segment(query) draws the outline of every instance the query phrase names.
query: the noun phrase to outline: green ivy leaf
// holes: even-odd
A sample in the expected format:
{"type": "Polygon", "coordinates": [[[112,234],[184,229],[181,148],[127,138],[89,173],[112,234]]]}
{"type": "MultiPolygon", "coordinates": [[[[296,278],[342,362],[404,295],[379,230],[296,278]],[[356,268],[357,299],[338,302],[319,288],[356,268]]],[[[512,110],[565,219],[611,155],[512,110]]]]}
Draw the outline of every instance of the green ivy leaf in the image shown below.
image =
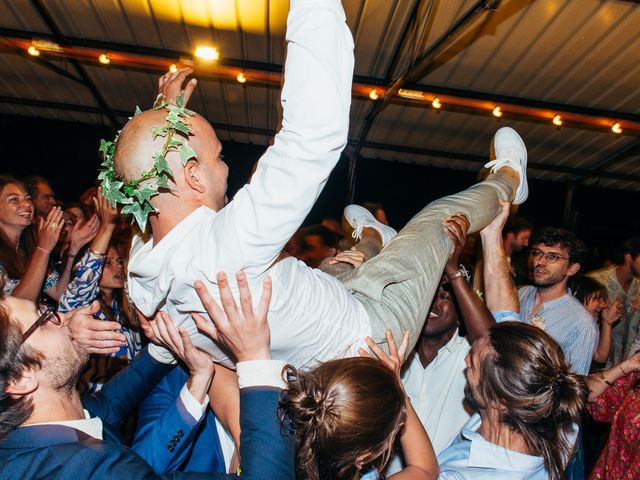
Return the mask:
{"type": "Polygon", "coordinates": [[[179,151],[181,159],[181,161],[183,166],[192,158],[196,158],[196,154],[195,152],[186,141],[185,141],[179,151]]]}
{"type": "Polygon", "coordinates": [[[176,99],[176,105],[181,108],[184,108],[186,105],[184,90],[182,90],[176,99]]]}
{"type": "Polygon", "coordinates": [[[152,139],[154,140],[159,136],[165,137],[166,136],[168,132],[168,128],[166,126],[162,127],[157,127],[155,126],[150,129],[152,135],[152,139]]]}
{"type": "Polygon", "coordinates": [[[189,135],[190,131],[190,127],[186,124],[180,120],[178,120],[172,125],[174,129],[182,133],[187,136],[189,135]]]}
{"type": "Polygon", "coordinates": [[[142,186],[134,191],[133,194],[134,197],[137,198],[138,202],[142,204],[150,201],[151,197],[157,194],[158,192],[152,188],[150,188],[147,186],[142,186]]]}
{"type": "Polygon", "coordinates": [[[169,188],[168,185],[169,176],[163,173],[160,173],[157,179],[157,187],[160,188],[169,188]]]}
{"type": "Polygon", "coordinates": [[[174,175],[172,171],[162,152],[156,152],[154,155],[154,165],[156,170],[158,174],[166,172],[170,175],[174,175]]]}
{"type": "Polygon", "coordinates": [[[136,106],[134,113],[134,117],[135,117],[142,113],[142,110],[138,107],[140,106],[136,106]]]}
{"type": "Polygon", "coordinates": [[[138,225],[143,232],[146,228],[149,213],[155,213],[155,208],[151,204],[147,203],[141,205],[138,203],[134,203],[126,206],[122,209],[122,214],[128,215],[132,215],[134,220],[138,225]]]}

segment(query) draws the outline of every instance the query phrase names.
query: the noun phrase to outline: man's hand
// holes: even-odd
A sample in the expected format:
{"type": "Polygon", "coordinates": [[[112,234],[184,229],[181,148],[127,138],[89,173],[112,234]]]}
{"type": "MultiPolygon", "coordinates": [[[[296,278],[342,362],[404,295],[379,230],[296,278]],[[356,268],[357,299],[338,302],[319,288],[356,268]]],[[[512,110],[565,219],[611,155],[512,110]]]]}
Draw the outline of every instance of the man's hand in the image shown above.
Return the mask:
{"type": "Polygon", "coordinates": [[[466,234],[470,224],[467,218],[462,215],[454,215],[447,218],[443,223],[444,230],[446,234],[452,241],[452,246],[445,268],[445,273],[449,274],[458,271],[460,262],[459,263],[460,256],[464,248],[466,241],[466,234]]]}
{"type": "Polygon", "coordinates": [[[159,93],[164,95],[167,101],[175,101],[182,90],[184,90],[184,99],[186,104],[190,98],[197,84],[197,80],[192,77],[183,88],[183,84],[188,75],[193,74],[194,69],[190,67],[179,67],[176,72],[168,72],[159,78],[159,83],[158,85],[159,93]]]}
{"type": "Polygon", "coordinates": [[[330,264],[345,263],[352,265],[355,268],[359,267],[365,260],[365,256],[362,252],[355,250],[355,247],[352,247],[352,249],[343,251],[338,254],[327,262],[330,264]]]}
{"type": "Polygon", "coordinates": [[[507,220],[509,216],[511,203],[500,199],[498,201],[500,205],[501,210],[491,223],[481,230],[480,233],[481,238],[494,238],[498,235],[502,239],[502,231],[507,220]]]}
{"type": "Polygon", "coordinates": [[[607,308],[603,309],[601,313],[603,321],[610,325],[614,325],[621,318],[623,314],[623,306],[620,298],[616,298],[614,302],[607,306],[607,308]]]}
{"type": "Polygon", "coordinates": [[[150,323],[151,327],[154,331],[154,336],[159,339],[164,346],[172,351],[175,357],[179,359],[187,368],[190,374],[190,377],[187,382],[187,387],[195,399],[202,404],[205,400],[215,372],[215,367],[210,355],[193,346],[188,333],[184,328],[177,329],[168,314],[160,311],[150,323]]]}
{"type": "Polygon", "coordinates": [[[217,280],[222,307],[217,304],[201,280],[196,282],[195,287],[205,309],[213,321],[213,324],[203,316],[196,313],[192,314],[197,327],[202,332],[223,345],[233,354],[238,362],[271,358],[270,345],[270,331],[267,319],[267,315],[271,297],[272,285],[270,277],[266,277],[263,282],[263,288],[260,300],[256,308],[253,307],[251,294],[245,272],[237,272],[236,277],[240,295],[240,309],[237,305],[232,295],[226,274],[220,272],[217,276],[217,280]]]}
{"type": "Polygon", "coordinates": [[[91,305],[78,309],[66,314],[66,324],[71,334],[72,341],[90,353],[95,354],[109,354],[117,352],[126,342],[125,336],[117,331],[121,329],[121,325],[117,322],[105,321],[96,319],[94,315],[99,311],[99,305],[98,301],[94,301],[91,305]]]}

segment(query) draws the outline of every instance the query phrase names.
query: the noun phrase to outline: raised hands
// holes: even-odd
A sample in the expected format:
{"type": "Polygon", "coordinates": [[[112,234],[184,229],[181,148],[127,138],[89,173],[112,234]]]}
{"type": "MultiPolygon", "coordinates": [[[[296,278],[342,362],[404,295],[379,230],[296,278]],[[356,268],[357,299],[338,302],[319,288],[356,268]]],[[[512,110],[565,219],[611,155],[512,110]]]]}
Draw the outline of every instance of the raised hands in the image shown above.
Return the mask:
{"type": "Polygon", "coordinates": [[[167,72],[161,77],[159,79],[158,89],[160,94],[164,95],[166,100],[171,101],[175,101],[180,92],[184,90],[184,100],[186,104],[190,98],[197,84],[197,80],[194,78],[191,79],[183,86],[185,80],[194,70],[190,67],[180,67],[174,72],[167,72]]]}
{"type": "Polygon", "coordinates": [[[100,222],[96,213],[87,220],[79,220],[74,224],[70,233],[70,241],[69,252],[74,255],[85,245],[91,241],[97,234],[100,222]]]}
{"type": "MultiPolygon", "coordinates": [[[[389,349],[389,354],[383,351],[370,337],[366,337],[365,341],[367,345],[371,350],[375,356],[379,360],[387,366],[400,378],[401,370],[407,351],[409,339],[409,332],[404,330],[402,342],[399,348],[398,348],[390,329],[386,331],[386,336],[389,349]]],[[[360,347],[359,351],[359,355],[365,357],[375,357],[360,347]]]]}
{"type": "Polygon", "coordinates": [[[262,293],[258,304],[254,309],[251,294],[245,272],[237,272],[236,279],[240,296],[240,306],[238,307],[232,294],[226,274],[220,272],[217,276],[217,280],[222,307],[215,301],[201,280],[195,283],[196,290],[203,304],[213,323],[200,314],[192,314],[193,318],[199,330],[224,346],[233,354],[238,362],[250,360],[271,359],[270,344],[270,331],[267,319],[267,315],[271,297],[272,285],[270,277],[264,278],[262,293]]]}
{"type": "Polygon", "coordinates": [[[118,209],[112,205],[102,194],[102,188],[98,187],[97,195],[93,199],[96,212],[100,222],[100,227],[111,225],[115,226],[118,218],[118,209]]]}
{"type": "Polygon", "coordinates": [[[60,207],[54,206],[49,211],[45,218],[40,218],[37,229],[38,242],[37,246],[46,251],[51,252],[55,247],[64,226],[63,213],[60,207]]]}
{"type": "Polygon", "coordinates": [[[466,241],[466,235],[470,224],[468,220],[464,215],[457,214],[447,218],[443,223],[445,234],[452,240],[452,246],[445,269],[445,273],[452,273],[459,270],[459,260],[466,241]]]}
{"type": "Polygon", "coordinates": [[[365,255],[361,252],[352,247],[352,249],[343,251],[338,254],[333,258],[328,261],[329,264],[344,263],[350,264],[355,268],[359,267],[365,260],[365,255]]]}
{"type": "Polygon", "coordinates": [[[601,315],[603,321],[610,325],[614,325],[623,315],[623,306],[620,298],[616,298],[616,300],[611,303],[605,308],[602,310],[601,315]]]}
{"type": "Polygon", "coordinates": [[[99,311],[99,305],[98,301],[94,301],[91,305],[75,310],[66,315],[66,324],[72,336],[72,341],[88,352],[94,354],[109,354],[117,352],[126,342],[125,336],[117,331],[121,329],[121,325],[117,322],[98,320],[94,315],[99,311]]]}

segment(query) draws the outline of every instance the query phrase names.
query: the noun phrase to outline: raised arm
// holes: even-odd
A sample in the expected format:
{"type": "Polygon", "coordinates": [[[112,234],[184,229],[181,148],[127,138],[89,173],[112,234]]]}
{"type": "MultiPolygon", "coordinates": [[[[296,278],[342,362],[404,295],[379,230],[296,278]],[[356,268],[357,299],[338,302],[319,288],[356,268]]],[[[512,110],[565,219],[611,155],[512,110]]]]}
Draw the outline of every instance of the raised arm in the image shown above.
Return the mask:
{"type": "Polygon", "coordinates": [[[482,243],[484,262],[484,283],[486,304],[489,310],[493,313],[500,311],[508,311],[516,314],[520,311],[518,294],[509,267],[504,249],[502,238],[502,230],[509,214],[509,204],[499,199],[502,209],[499,215],[486,227],[480,233],[482,243]]]}
{"type": "Polygon", "coordinates": [[[452,248],[445,269],[445,274],[451,284],[460,312],[468,333],[472,340],[482,336],[495,324],[495,320],[481,299],[473,290],[466,279],[459,261],[460,256],[466,241],[466,235],[469,225],[468,221],[464,216],[454,215],[443,222],[445,233],[452,241],[452,248]]]}
{"type": "Polygon", "coordinates": [[[37,227],[37,245],[32,254],[25,272],[17,285],[12,292],[5,292],[16,297],[26,299],[37,302],[42,291],[46,276],[51,252],[54,248],[59,238],[64,223],[62,220],[62,210],[58,207],[52,207],[46,218],[40,218],[37,227]]]}
{"type": "Polygon", "coordinates": [[[345,15],[339,0],[292,0],[286,33],[287,53],[281,102],[283,107],[282,127],[260,161],[250,183],[237,193],[232,202],[218,214],[225,227],[216,227],[212,232],[220,251],[226,252],[219,261],[217,269],[234,272],[243,268],[250,276],[254,267],[260,272],[278,256],[283,247],[305,218],[322,190],[347,141],[353,67],[353,40],[345,21],[345,15]]]}

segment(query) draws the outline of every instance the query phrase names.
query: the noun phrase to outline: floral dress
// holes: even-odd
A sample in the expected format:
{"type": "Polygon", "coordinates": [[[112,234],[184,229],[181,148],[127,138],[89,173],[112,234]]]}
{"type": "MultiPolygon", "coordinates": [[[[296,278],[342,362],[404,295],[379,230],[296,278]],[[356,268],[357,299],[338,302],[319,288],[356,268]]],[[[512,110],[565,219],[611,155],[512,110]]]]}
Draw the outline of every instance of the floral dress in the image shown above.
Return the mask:
{"type": "Polygon", "coordinates": [[[630,373],[617,381],[593,402],[588,404],[588,410],[596,421],[612,423],[609,438],[588,480],[635,480],[640,479],[640,387],[638,383],[640,377],[639,373],[630,373]]]}
{"type": "MultiPolygon", "coordinates": [[[[17,287],[21,280],[20,278],[9,278],[4,267],[0,263],[0,272],[4,273],[6,280],[3,291],[3,296],[10,296],[15,288],[17,287]]],[[[59,279],[59,275],[57,271],[53,268],[49,268],[43,285],[42,292],[46,292],[51,288],[55,286],[59,279]]]]}
{"type": "MultiPolygon", "coordinates": [[[[126,343],[115,353],[108,355],[92,355],[88,364],[81,378],[79,388],[81,394],[100,390],[105,382],[128,364],[140,351],[142,347],[140,334],[124,326],[125,318],[121,306],[115,296],[110,306],[114,317],[122,325],[121,332],[126,337],[126,343]]],[[[58,310],[62,312],[67,312],[87,305],[99,297],[99,282],[106,259],[88,250],[76,266],[77,271],[74,278],[70,283],[67,289],[60,299],[58,310]]],[[[100,309],[95,316],[102,320],[109,320],[100,309]]]]}

